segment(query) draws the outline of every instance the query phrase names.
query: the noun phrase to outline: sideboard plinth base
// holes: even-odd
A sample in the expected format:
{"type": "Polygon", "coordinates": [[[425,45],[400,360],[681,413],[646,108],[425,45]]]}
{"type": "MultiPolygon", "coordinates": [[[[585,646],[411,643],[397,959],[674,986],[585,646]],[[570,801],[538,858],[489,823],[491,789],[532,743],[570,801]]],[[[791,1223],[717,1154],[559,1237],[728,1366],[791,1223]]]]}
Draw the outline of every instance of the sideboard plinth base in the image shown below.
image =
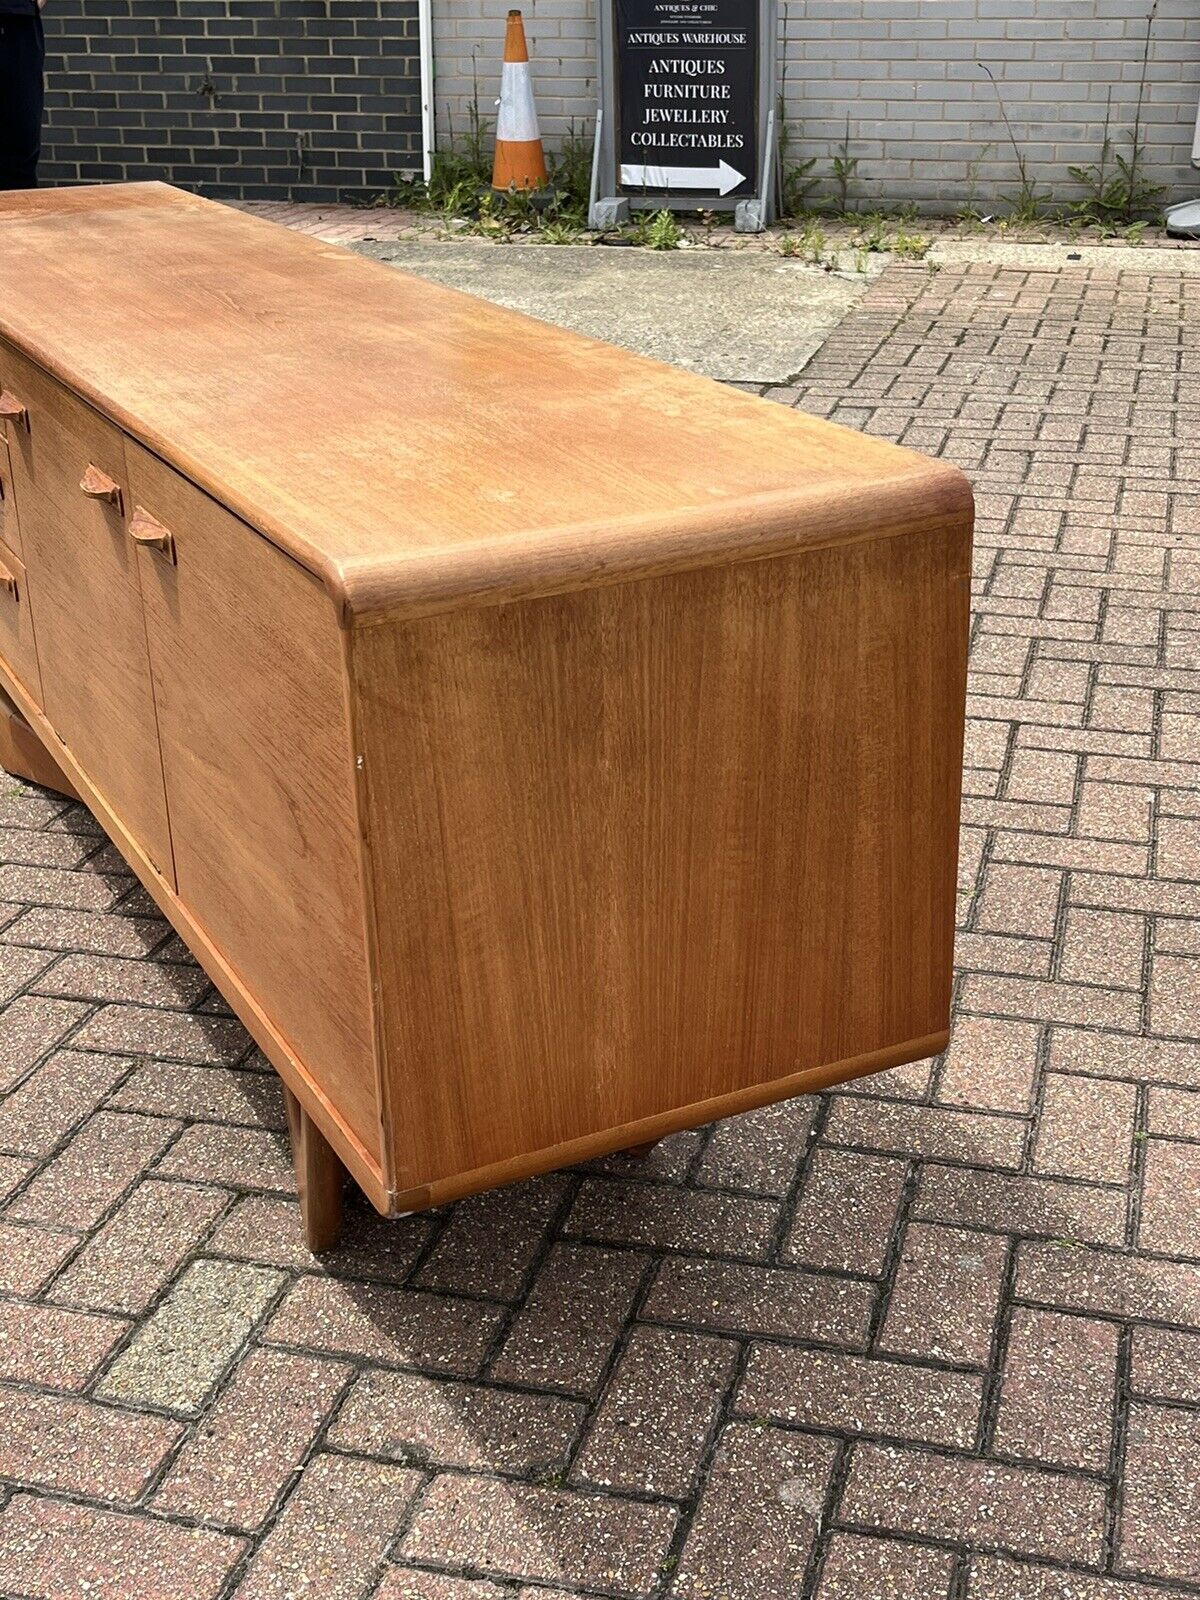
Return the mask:
{"type": "Polygon", "coordinates": [[[80,798],[73,786],[29,724],[0,690],[0,766],[11,775],[53,791],[73,800],[80,798]]]}

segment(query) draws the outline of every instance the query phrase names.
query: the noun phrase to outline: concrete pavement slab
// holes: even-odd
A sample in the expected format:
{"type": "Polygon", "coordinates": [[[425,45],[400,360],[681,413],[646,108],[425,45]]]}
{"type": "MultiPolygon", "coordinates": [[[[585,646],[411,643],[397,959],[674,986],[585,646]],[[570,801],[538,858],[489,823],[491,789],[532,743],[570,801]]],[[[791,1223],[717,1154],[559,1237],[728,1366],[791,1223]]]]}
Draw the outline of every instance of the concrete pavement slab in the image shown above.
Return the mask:
{"type": "Polygon", "coordinates": [[[868,259],[866,272],[849,274],[831,273],[774,254],[684,250],[656,253],[634,248],[490,243],[476,240],[404,240],[354,243],[353,250],[409,272],[551,322],[715,378],[746,383],[779,384],[798,374],[834,327],[860,299],[879,269],[868,259]]]}

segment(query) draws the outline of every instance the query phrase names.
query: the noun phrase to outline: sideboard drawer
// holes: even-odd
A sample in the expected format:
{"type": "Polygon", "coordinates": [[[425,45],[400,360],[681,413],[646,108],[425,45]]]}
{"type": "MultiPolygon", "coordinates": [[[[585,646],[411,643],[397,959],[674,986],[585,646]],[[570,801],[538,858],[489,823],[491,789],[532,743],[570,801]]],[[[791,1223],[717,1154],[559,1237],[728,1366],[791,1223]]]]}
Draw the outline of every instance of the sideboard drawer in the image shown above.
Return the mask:
{"type": "Polygon", "coordinates": [[[40,679],[31,618],[26,569],[20,557],[0,538],[0,659],[11,674],[40,707],[42,699],[40,679]]]}
{"type": "Polygon", "coordinates": [[[19,420],[5,421],[17,505],[23,516],[31,502],[53,503],[59,512],[75,520],[89,517],[93,503],[82,483],[89,468],[116,485],[120,497],[112,506],[119,516],[124,510],[124,470],[123,435],[119,429],[25,357],[0,341],[0,389],[23,408],[24,416],[19,420]]]}

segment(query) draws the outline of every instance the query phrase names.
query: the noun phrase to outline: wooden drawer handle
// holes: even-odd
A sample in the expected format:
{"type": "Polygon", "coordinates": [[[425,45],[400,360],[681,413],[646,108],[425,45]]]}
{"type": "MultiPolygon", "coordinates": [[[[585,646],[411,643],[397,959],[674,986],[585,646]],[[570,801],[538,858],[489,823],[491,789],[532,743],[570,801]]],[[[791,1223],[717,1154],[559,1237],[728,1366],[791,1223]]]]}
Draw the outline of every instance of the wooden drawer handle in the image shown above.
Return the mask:
{"type": "Polygon", "coordinates": [[[86,468],[80,483],[81,492],[89,498],[111,505],[120,512],[122,506],[122,492],[120,486],[105,473],[90,463],[86,468]]]}
{"type": "Polygon", "coordinates": [[[0,420],[6,420],[11,421],[20,426],[28,427],[28,410],[8,389],[0,389],[0,420]]]}
{"type": "Polygon", "coordinates": [[[173,534],[168,529],[141,506],[135,506],[129,525],[130,536],[139,544],[157,551],[172,563],[176,564],[176,548],[173,534]]]}
{"type": "Polygon", "coordinates": [[[17,575],[0,561],[0,590],[4,590],[15,600],[19,601],[19,587],[17,575]]]}

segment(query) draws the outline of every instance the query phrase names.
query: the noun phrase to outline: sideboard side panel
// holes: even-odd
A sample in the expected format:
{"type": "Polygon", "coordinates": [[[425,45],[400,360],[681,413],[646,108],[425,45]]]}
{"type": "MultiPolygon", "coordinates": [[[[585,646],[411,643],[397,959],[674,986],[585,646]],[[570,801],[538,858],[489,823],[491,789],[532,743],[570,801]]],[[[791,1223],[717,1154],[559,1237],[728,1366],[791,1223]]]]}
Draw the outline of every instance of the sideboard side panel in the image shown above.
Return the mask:
{"type": "Polygon", "coordinates": [[[355,669],[376,893],[378,972],[399,1194],[431,1184],[439,1199],[480,1186],[481,1169],[516,1177],[560,1163],[555,1152],[591,1139],[587,1154],[656,1116],[708,1121],[723,1098],[745,1104],[796,1092],[796,1077],[839,1062],[840,1076],[938,1049],[949,1020],[971,529],[968,512],[914,534],[511,604],[365,627],[355,634],[355,669]]]}
{"type": "Polygon", "coordinates": [[[272,1022],[373,1161],[383,1165],[377,1080],[371,1026],[357,820],[342,638],[334,606],[317,580],[132,440],[127,445],[133,511],[148,513],[174,540],[175,561],[147,544],[139,552],[180,900],[272,1022]]]}

